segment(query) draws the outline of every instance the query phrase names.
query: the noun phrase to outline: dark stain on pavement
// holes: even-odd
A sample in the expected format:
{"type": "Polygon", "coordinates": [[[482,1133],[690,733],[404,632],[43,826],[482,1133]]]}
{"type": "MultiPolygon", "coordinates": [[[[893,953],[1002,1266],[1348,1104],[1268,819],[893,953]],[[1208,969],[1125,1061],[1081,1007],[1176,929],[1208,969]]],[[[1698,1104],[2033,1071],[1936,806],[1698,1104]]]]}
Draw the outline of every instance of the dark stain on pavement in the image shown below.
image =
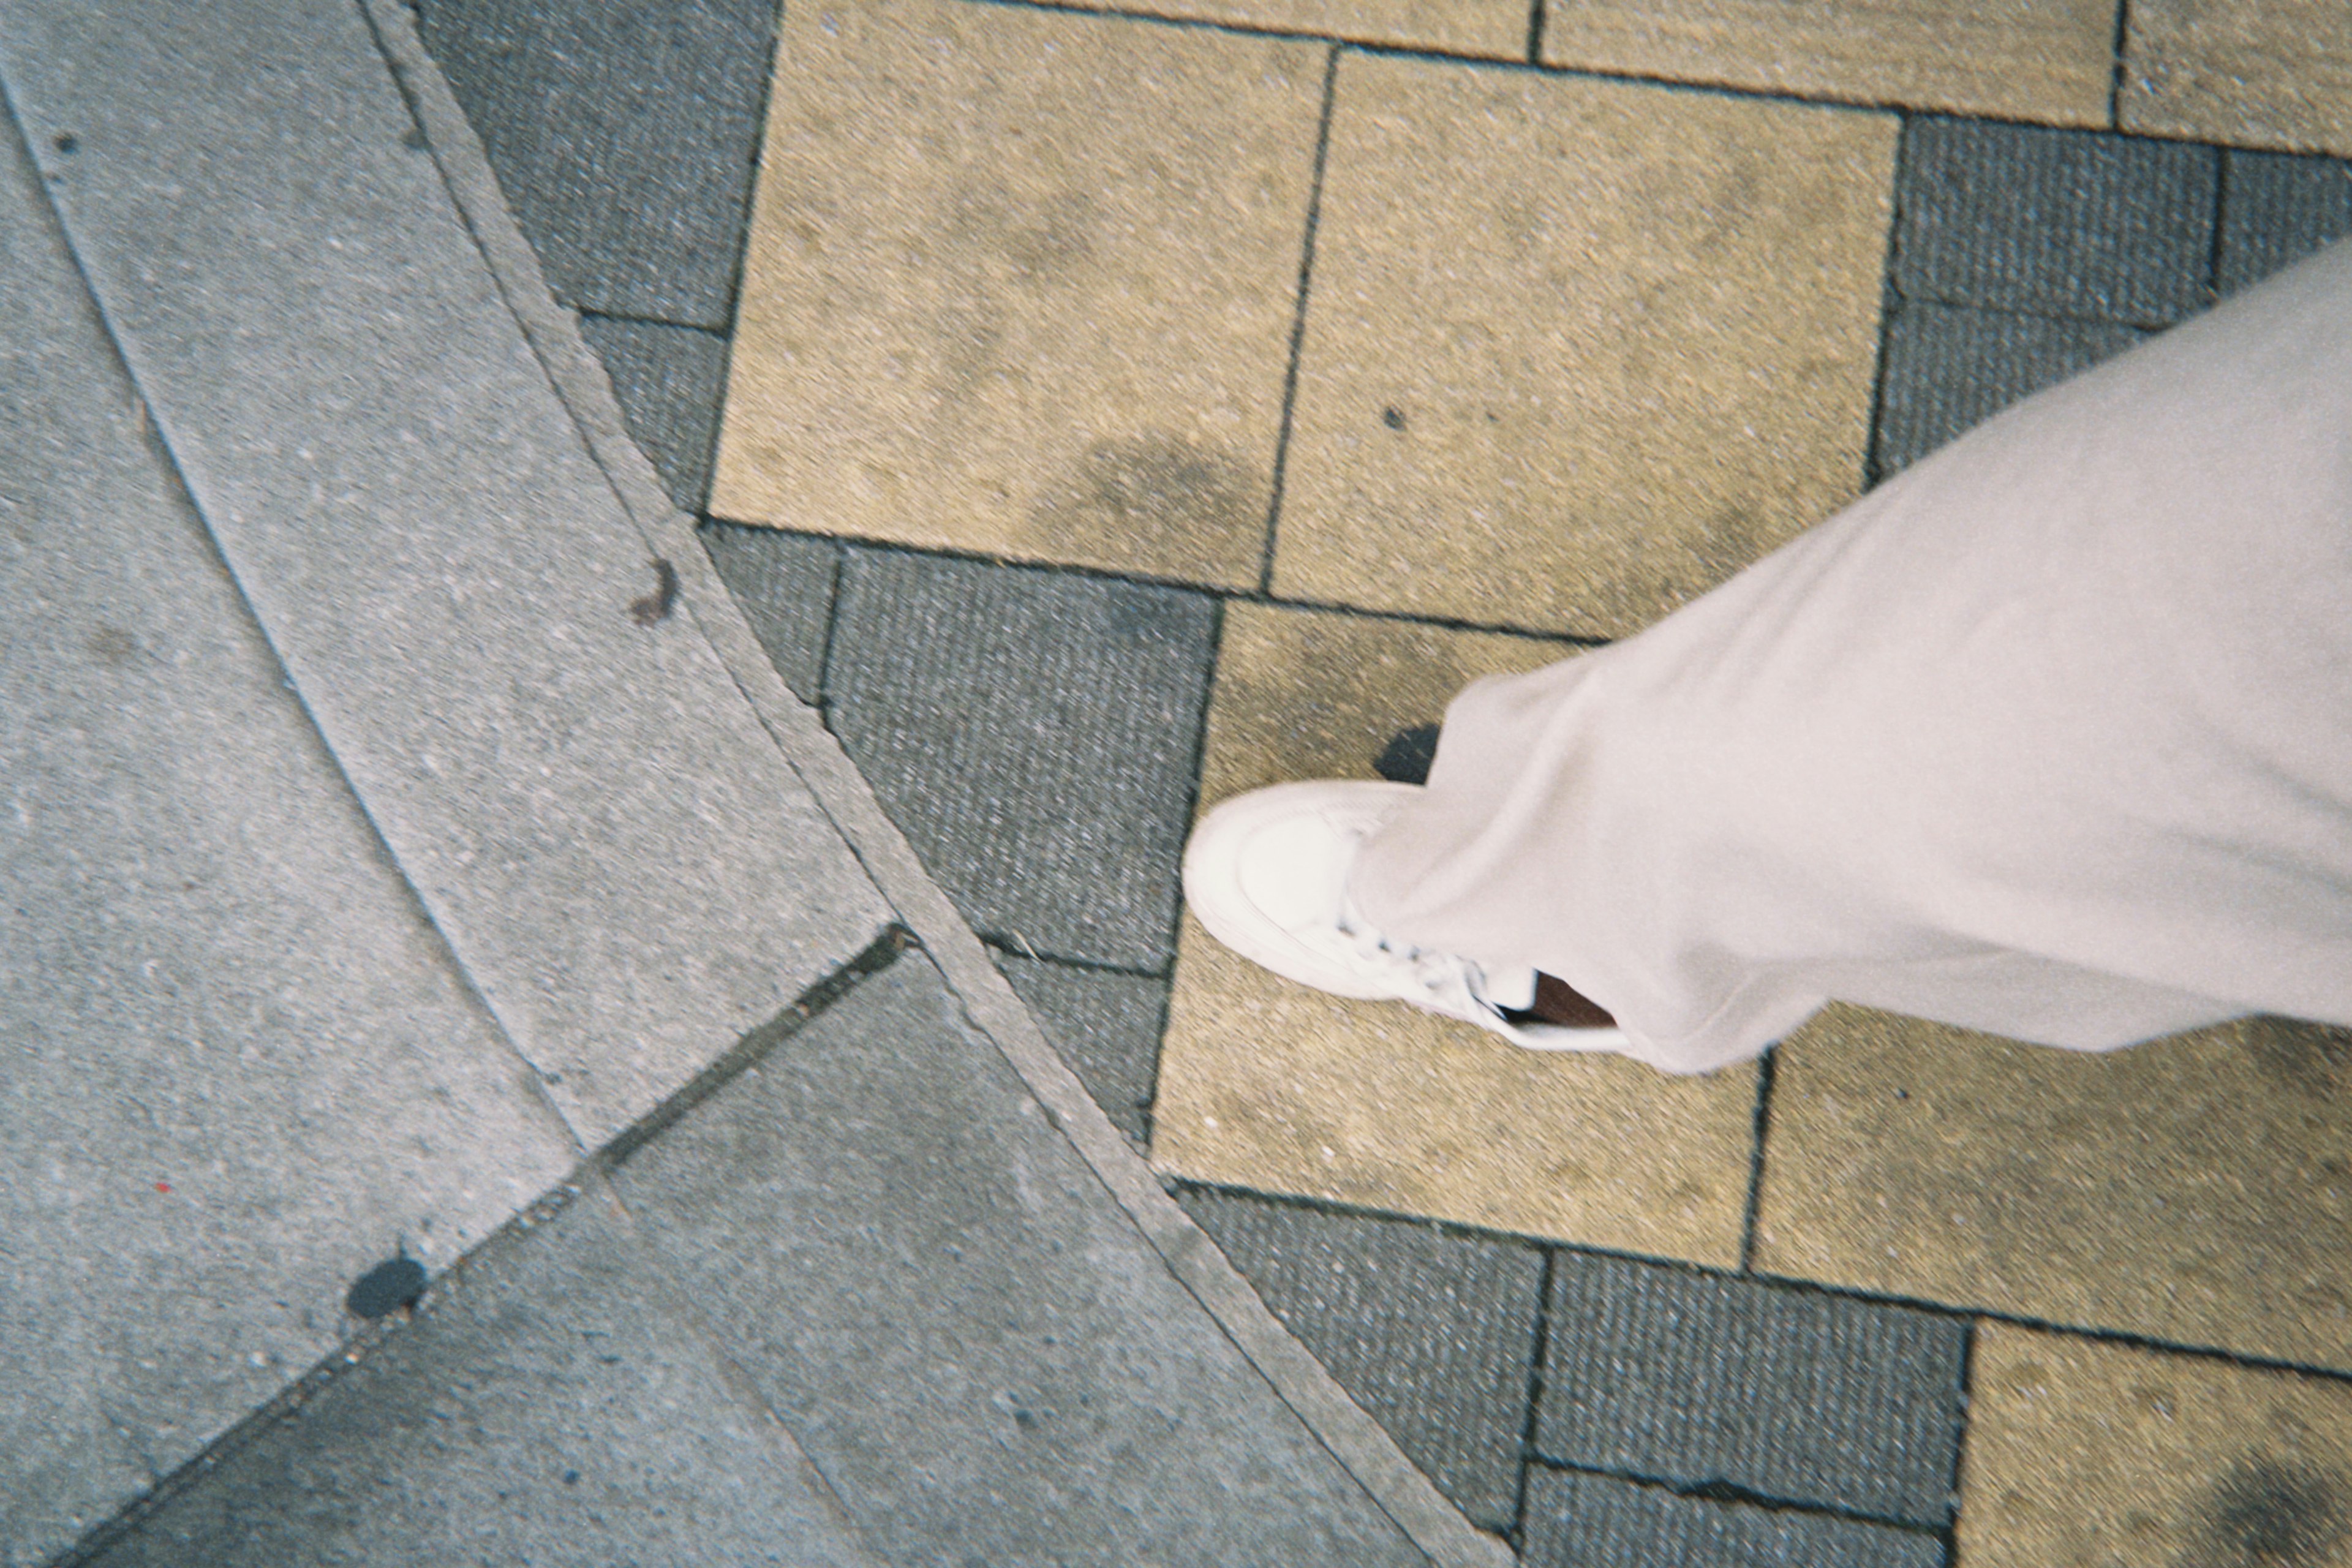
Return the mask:
{"type": "Polygon", "coordinates": [[[1225,541],[1262,527],[1263,488],[1244,468],[1212,447],[1156,432],[1095,442],[1087,448],[1073,471],[1043,493],[1033,512],[1035,545],[1069,552],[1066,558],[1214,559],[1225,541]]]}
{"type": "Polygon", "coordinates": [[[2352,1077],[2352,1030],[2285,1017],[2267,1016],[2248,1019],[2241,1026],[2245,1043],[2263,1074],[2284,1087],[2312,1100],[2332,1100],[2341,1097],[2352,1077]]]}
{"type": "Polygon", "coordinates": [[[2347,1563],[2342,1551],[2352,1518],[2347,1516],[2346,1478],[2339,1473],[2302,1462],[2252,1455],[2237,1462],[2215,1485],[2197,1509],[2198,1542],[2181,1561],[2180,1568],[2328,1568],[2347,1563]]]}
{"type": "Polygon", "coordinates": [[[345,1304],[352,1315],[370,1320],[381,1319],[396,1310],[413,1308],[424,1294],[427,1281],[422,1264],[402,1253],[372,1268],[352,1285],[345,1304]]]}

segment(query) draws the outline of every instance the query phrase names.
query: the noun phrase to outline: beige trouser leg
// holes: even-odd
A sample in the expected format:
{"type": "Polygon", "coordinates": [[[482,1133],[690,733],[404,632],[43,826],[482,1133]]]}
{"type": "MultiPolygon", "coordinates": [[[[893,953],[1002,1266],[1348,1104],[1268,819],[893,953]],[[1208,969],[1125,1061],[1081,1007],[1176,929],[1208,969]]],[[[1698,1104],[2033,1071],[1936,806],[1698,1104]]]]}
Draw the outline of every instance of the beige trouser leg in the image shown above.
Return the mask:
{"type": "Polygon", "coordinates": [[[2352,243],[2347,243],[2099,368],[2011,409],[1637,637],[1526,676],[1478,681],[1450,706],[1428,791],[1367,845],[1351,886],[1368,919],[1414,943],[1555,973],[1613,1013],[1647,1061],[1691,1072],[1752,1056],[1832,997],[2058,1046],[2099,1050],[2258,1010],[2352,1025],[2352,243]]]}

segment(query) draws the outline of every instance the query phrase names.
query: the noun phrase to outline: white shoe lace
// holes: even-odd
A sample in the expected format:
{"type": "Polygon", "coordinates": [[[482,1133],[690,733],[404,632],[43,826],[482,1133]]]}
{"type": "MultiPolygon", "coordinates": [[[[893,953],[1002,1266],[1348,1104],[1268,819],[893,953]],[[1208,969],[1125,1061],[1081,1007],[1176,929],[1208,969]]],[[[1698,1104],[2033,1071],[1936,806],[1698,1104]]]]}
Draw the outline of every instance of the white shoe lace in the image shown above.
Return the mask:
{"type": "Polygon", "coordinates": [[[1484,976],[1475,964],[1456,955],[1393,941],[1364,922],[1350,900],[1343,904],[1338,923],[1340,933],[1347,938],[1358,961],[1389,984],[1396,996],[1456,1017],[1491,1026],[1502,1022],[1500,1011],[1486,999],[1481,983],[1484,976]]]}

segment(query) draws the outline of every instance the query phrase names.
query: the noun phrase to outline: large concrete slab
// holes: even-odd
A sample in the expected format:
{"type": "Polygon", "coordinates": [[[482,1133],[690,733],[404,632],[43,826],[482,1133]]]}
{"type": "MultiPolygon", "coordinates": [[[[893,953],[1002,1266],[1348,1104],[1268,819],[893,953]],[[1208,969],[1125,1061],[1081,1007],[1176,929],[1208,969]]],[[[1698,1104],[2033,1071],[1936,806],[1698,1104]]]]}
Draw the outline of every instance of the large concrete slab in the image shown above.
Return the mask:
{"type": "Polygon", "coordinates": [[[2117,96],[2117,120],[2124,130],[2148,134],[2299,152],[2352,155],[2352,13],[2334,0],[2136,0],[2125,9],[2124,71],[2117,96]]]}
{"type": "Polygon", "coordinates": [[[105,8],[30,0],[0,12],[0,76],[29,132],[74,249],[206,523],[346,774],[468,975],[587,1144],[599,1144],[873,937],[887,910],[689,618],[632,614],[656,586],[647,553],[508,310],[356,7],[255,0],[199,12],[153,0],[105,8]]]}
{"type": "Polygon", "coordinates": [[[804,1458],[767,1412],[730,1385],[722,1352],[673,1304],[624,1215],[594,1186],[538,1224],[499,1237],[437,1286],[420,1314],[289,1409],[274,1413],[151,1513],[83,1561],[82,1568],[213,1568],[230,1562],[296,1568],[415,1563],[530,1563],[538,1568],[606,1568],[613,1563],[709,1563],[781,1568],[863,1568],[875,1564],[804,1458]]]}
{"type": "Polygon", "coordinates": [[[1279,1317],[1472,1520],[1486,1529],[1507,1532],[1516,1521],[1544,1275],[1544,1256],[1532,1246],[1444,1231],[1428,1224],[1339,1214],[1239,1193],[1198,1189],[1180,1194],[1183,1204],[1279,1317]]]}
{"type": "MultiPolygon", "coordinates": [[[[1736,1264],[1751,1161],[1755,1070],[1748,1066],[1701,1078],[1670,1078],[1621,1058],[1527,1052],[1472,1026],[1398,1004],[1349,1002],[1286,982],[1228,952],[1188,916],[1182,924],[1153,1119],[1153,1161],[1164,1170],[1206,1182],[1327,1198],[1357,1205],[1727,1266],[1736,1264]]],[[[1202,764],[1202,805],[1263,784],[1297,778],[1373,776],[1373,763],[1397,731],[1433,720],[1459,686],[1476,675],[1539,667],[1570,649],[1541,640],[1229,603],[1202,764]]]]}
{"type": "Polygon", "coordinates": [[[1530,19],[1528,0],[1094,0],[1098,8],[1139,13],[1466,55],[1525,60],[1530,45],[1530,19]]]}
{"type": "Polygon", "coordinates": [[[1842,1005],[1826,1011],[1780,1045],[1758,1222],[1756,1267],[1769,1273],[2352,1371],[2352,1031],[2259,1018],[2096,1056],[2023,1045],[1842,1005]]]}
{"type": "Polygon", "coordinates": [[[0,1563],[47,1562],[337,1345],[351,1281],[401,1248],[436,1271],[560,1177],[575,1155],[564,1130],[403,883],[185,500],[71,263],[13,129],[0,129],[0,595],[11,607],[0,658],[0,1563]]]}
{"type": "Polygon", "coordinates": [[[865,5],[790,6],[773,88],[712,501],[714,513],[740,521],[1255,588],[1261,568],[1328,50],[1310,43],[957,0],[872,0],[865,5]]]}
{"type": "Polygon", "coordinates": [[[2113,72],[2114,0],[2020,0],[1992,7],[1954,0],[1839,0],[1797,7],[1769,0],[1577,0],[1543,6],[1542,59],[1554,66],[1844,100],[2063,124],[2102,126],[2106,123],[2113,72]]]}
{"type": "Polygon", "coordinates": [[[1490,624],[1607,637],[1636,630],[1828,514],[1859,490],[1868,427],[1896,129],[1894,116],[1349,53],[1339,66],[1272,579],[1277,595],[1490,624]]]}
{"type": "Polygon", "coordinates": [[[779,9],[776,0],[677,0],[659,5],[546,5],[535,0],[419,0],[417,26],[496,166],[503,194],[538,255],[555,295],[572,308],[719,330],[729,326],[779,9]]]}
{"type": "Polygon", "coordinates": [[[1536,1448],[1548,1459],[1585,1468],[1639,1475],[1690,1487],[1725,1481],[1750,1495],[1938,1529],[1948,1523],[1962,1421],[1967,1328],[1960,1321],[1843,1297],[1565,1251],[1555,1257],[1536,1448]]]}
{"type": "Polygon", "coordinates": [[[1417,1564],[1425,1561],[1183,1289],[920,953],[910,953],[854,991],[625,1163],[614,1178],[661,1267],[727,1344],[748,1384],[794,1435],[868,1539],[891,1562],[1052,1563],[1097,1559],[1155,1563],[1417,1564]]]}
{"type": "Polygon", "coordinates": [[[2198,1568],[2328,1568],[2352,1559],[2352,1386],[2328,1381],[1988,1322],[1979,1329],[1972,1369],[1972,1412],[1956,1556],[1972,1568],[2101,1568],[2112,1563],[2196,1564],[2198,1568]]]}

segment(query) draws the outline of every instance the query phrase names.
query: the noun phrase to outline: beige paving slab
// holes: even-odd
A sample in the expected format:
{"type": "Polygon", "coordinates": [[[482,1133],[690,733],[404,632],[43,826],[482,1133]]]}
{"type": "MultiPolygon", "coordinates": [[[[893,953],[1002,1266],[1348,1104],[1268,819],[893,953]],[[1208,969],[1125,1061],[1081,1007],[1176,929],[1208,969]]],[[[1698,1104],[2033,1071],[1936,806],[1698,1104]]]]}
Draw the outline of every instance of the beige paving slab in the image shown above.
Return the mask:
{"type": "Polygon", "coordinates": [[[2122,128],[2148,134],[2352,157],[2352,8],[2339,0],[2133,0],[2127,10],[2125,80],[2116,105],[2122,128]]]}
{"type": "Polygon", "coordinates": [[[739,520],[1239,586],[1258,580],[1320,109],[1327,45],[1076,14],[943,0],[824,0],[786,9],[757,190],[711,507],[739,520]]]}
{"type": "Polygon", "coordinates": [[[1340,64],[1274,577],[1276,595],[1538,629],[1621,635],[1657,618],[1833,510],[1858,491],[1866,437],[1897,126],[1888,114],[1724,98],[1680,89],[1350,54],[1340,64]]]}
{"type": "Polygon", "coordinates": [[[1781,0],[1556,0],[1546,7],[1540,53],[1546,64],[1877,104],[2077,126],[2105,126],[2109,110],[2116,0],[1821,0],[1797,6],[1781,0]]]}
{"type": "Polygon", "coordinates": [[[2248,1020],[2100,1056],[2029,1046],[1841,1005],[1817,1017],[1779,1047],[1759,1218],[1757,1266],[1772,1272],[2309,1364],[2352,1370],[2352,1032],[2271,1019],[2248,1020]]]}
{"type": "Polygon", "coordinates": [[[1100,8],[1186,18],[1466,55],[1515,59],[1528,58],[1531,18],[1529,0],[1100,0],[1100,8]]]}
{"type": "MultiPolygon", "coordinates": [[[[1229,953],[1187,916],[1182,929],[1154,1115],[1153,1163],[1173,1173],[1717,1265],[1736,1265],[1751,1158],[1754,1070],[1744,1067],[1704,1079],[1671,1079],[1620,1058],[1526,1052],[1475,1028],[1401,1005],[1349,1002],[1291,984],[1229,953]]],[[[1288,779],[1372,775],[1370,762],[1397,730],[1437,719],[1454,690],[1476,675],[1536,668],[1570,651],[1554,643],[1236,603],[1229,605],[1208,721],[1202,799],[1210,805],[1243,790],[1288,779]]]]}
{"type": "Polygon", "coordinates": [[[1970,1568],[2333,1568],[2352,1563],[2352,1386],[2327,1380],[1990,1323],[1979,1327],[1973,1354],[1970,1408],[1958,1523],[1957,1560],[1970,1568]]]}

